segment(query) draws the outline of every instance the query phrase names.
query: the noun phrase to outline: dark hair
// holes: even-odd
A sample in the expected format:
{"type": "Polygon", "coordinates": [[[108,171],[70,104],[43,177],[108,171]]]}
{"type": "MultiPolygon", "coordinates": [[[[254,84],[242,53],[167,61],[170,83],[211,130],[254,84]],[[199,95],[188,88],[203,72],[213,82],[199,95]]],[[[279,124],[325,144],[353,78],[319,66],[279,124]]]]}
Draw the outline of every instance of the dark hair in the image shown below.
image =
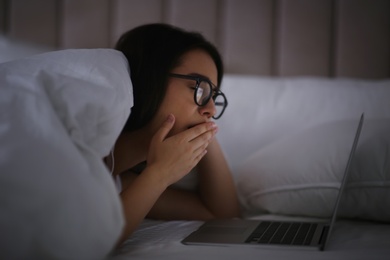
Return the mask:
{"type": "Polygon", "coordinates": [[[139,26],[123,34],[116,44],[115,49],[123,52],[129,62],[132,84],[133,84],[134,106],[132,107],[130,116],[125,125],[123,131],[130,131],[138,129],[146,125],[153,117],[156,113],[165,95],[166,91],[169,73],[180,64],[180,58],[187,52],[194,49],[201,49],[208,53],[214,61],[217,69],[217,85],[221,84],[223,73],[223,65],[221,57],[217,49],[200,34],[195,32],[189,32],[171,25],[158,23],[139,26]]]}

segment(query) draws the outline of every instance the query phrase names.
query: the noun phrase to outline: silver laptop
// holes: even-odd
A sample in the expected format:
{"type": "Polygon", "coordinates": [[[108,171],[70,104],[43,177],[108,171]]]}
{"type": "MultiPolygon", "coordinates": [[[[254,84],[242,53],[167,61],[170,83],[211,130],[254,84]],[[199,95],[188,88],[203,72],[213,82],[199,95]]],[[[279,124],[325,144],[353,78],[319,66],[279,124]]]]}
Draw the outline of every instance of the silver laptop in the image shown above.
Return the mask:
{"type": "Polygon", "coordinates": [[[344,174],[331,218],[329,222],[314,222],[282,221],[247,220],[239,219],[218,219],[205,222],[200,228],[185,238],[182,243],[188,245],[222,245],[224,246],[235,245],[264,246],[270,248],[275,248],[286,247],[291,248],[314,249],[324,250],[327,243],[336,220],[341,198],[344,191],[350,170],[350,166],[353,159],[360,135],[364,119],[364,114],[362,114],[356,132],[345,170],[344,174]]]}

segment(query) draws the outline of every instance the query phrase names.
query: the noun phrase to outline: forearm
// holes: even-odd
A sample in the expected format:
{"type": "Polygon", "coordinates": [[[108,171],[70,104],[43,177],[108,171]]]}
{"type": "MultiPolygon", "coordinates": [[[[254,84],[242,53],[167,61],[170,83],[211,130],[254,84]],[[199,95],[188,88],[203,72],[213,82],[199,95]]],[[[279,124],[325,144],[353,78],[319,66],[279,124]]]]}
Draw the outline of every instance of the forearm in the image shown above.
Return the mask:
{"type": "Polygon", "coordinates": [[[199,186],[200,196],[203,202],[206,206],[213,214],[216,217],[239,217],[239,205],[234,181],[232,177],[231,173],[221,149],[217,141],[213,140],[208,147],[208,154],[202,159],[198,165],[199,181],[199,186]]]}
{"type": "Polygon", "coordinates": [[[120,244],[132,234],[146,216],[166,188],[165,184],[164,184],[155,177],[156,174],[149,173],[153,169],[145,169],[144,173],[130,180],[120,195],[122,202],[123,208],[126,224],[121,237],[119,243],[120,244]]]}
{"type": "Polygon", "coordinates": [[[148,214],[147,217],[155,219],[172,220],[205,220],[210,219],[214,217],[212,213],[208,210],[200,199],[198,192],[184,190],[173,188],[167,188],[163,193],[157,201],[151,210],[148,214]]]}

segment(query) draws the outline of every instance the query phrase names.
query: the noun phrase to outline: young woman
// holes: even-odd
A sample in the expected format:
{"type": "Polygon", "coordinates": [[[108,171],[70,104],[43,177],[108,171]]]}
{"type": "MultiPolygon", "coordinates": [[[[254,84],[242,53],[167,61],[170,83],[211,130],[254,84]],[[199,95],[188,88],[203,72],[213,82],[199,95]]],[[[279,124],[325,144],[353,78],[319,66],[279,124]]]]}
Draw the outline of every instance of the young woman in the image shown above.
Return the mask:
{"type": "Polygon", "coordinates": [[[226,98],[219,88],[223,74],[223,67],[220,55],[214,46],[204,39],[200,34],[188,32],[165,24],[150,24],[135,28],[122,35],[116,45],[116,49],[122,51],[129,61],[133,86],[134,104],[129,119],[116,143],[113,155],[114,161],[107,164],[113,171],[114,177],[121,177],[121,195],[126,222],[121,241],[127,238],[136,228],[144,218],[171,220],[175,219],[192,220],[204,220],[214,218],[224,218],[237,217],[239,213],[238,201],[232,177],[220,147],[215,138],[218,127],[212,120],[221,116],[227,104],[226,98]],[[194,168],[196,169],[198,180],[197,191],[182,190],[170,186],[189,173],[194,168]]]}

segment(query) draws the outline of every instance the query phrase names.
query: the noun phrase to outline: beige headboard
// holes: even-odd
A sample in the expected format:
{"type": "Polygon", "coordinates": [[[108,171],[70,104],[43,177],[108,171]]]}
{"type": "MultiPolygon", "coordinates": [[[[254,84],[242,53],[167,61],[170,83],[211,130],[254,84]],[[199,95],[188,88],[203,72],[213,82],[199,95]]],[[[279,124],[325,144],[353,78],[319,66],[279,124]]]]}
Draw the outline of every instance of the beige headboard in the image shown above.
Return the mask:
{"type": "Polygon", "coordinates": [[[123,32],[138,25],[153,22],[165,22],[201,32],[219,48],[224,58],[227,73],[248,74],[271,76],[305,76],[350,77],[377,79],[390,77],[390,1],[386,0],[0,0],[0,31],[8,37],[52,47],[58,49],[111,47],[123,32]]]}

